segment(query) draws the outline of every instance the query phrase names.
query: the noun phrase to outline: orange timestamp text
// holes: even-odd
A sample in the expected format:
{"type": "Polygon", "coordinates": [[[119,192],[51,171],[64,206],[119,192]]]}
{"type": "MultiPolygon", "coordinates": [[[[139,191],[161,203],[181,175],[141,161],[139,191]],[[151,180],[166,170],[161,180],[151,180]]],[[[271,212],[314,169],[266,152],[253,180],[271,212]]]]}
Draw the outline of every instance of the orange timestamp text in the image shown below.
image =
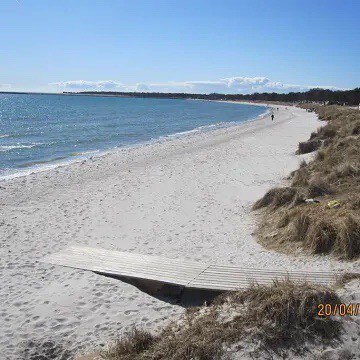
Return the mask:
{"type": "Polygon", "coordinates": [[[360,303],[353,303],[347,304],[343,303],[339,304],[328,304],[330,303],[324,304],[320,303],[319,305],[318,303],[318,310],[317,315],[320,316],[336,316],[334,315],[345,316],[349,315],[352,316],[358,316],[360,313],[360,303]]]}

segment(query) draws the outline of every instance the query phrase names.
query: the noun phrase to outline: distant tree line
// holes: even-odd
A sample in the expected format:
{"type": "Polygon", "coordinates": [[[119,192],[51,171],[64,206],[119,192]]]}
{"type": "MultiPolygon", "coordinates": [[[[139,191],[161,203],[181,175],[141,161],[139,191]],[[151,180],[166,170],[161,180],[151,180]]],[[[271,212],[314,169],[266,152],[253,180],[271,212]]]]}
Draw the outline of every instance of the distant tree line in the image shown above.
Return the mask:
{"type": "Polygon", "coordinates": [[[206,94],[170,93],[144,92],[124,92],[102,91],[66,92],[63,93],[68,94],[108,95],[115,96],[150,98],[192,99],[215,100],[234,100],[257,101],[268,102],[272,101],[281,102],[322,102],[332,104],[358,105],[360,102],[360,88],[356,88],[352,90],[336,90],[320,89],[316,88],[305,92],[292,92],[285,94],[272,92],[272,93],[235,94],[220,94],[216,93],[206,94]]]}

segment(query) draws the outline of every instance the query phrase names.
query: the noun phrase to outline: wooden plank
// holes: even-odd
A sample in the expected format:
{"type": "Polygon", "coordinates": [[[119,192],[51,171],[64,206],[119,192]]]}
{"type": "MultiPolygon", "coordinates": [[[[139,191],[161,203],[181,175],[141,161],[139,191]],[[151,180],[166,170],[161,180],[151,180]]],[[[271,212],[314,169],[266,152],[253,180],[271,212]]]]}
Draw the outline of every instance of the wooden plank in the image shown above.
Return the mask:
{"type": "Polygon", "coordinates": [[[49,255],[43,259],[44,261],[52,264],[59,265],[96,272],[109,276],[128,277],[142,279],[153,280],[175,285],[185,286],[195,277],[207,267],[207,265],[194,262],[174,260],[156,256],[127,253],[84,247],[77,247],[73,246],[61,252],[49,255]]]}
{"type": "Polygon", "coordinates": [[[180,286],[192,289],[198,289],[224,291],[230,291],[248,287],[251,283],[270,284],[276,280],[288,279],[297,282],[305,281],[317,284],[330,284],[336,281],[338,275],[333,272],[287,271],[264,269],[256,269],[222,265],[211,265],[194,262],[149,255],[136,254],[85,247],[73,246],[58,253],[47,256],[44,261],[52,264],[87,270],[113,277],[123,277],[146,280],[151,280],[180,286]]]}
{"type": "Polygon", "coordinates": [[[277,280],[284,280],[288,279],[295,282],[306,282],[318,284],[330,284],[336,282],[336,273],[328,272],[318,272],[314,273],[307,271],[300,272],[275,270],[267,270],[243,268],[239,268],[232,266],[226,266],[210,265],[207,269],[189,283],[187,287],[199,289],[207,289],[236,290],[248,287],[250,284],[255,283],[262,285],[270,284],[277,280]]]}
{"type": "MultiPolygon", "coordinates": [[[[288,273],[288,272],[284,270],[264,269],[245,268],[241,267],[234,266],[216,265],[211,265],[207,271],[216,270],[216,272],[227,272],[230,268],[234,271],[241,272],[245,272],[258,273],[275,274],[284,273],[288,273]]],[[[304,274],[308,274],[315,275],[320,277],[322,276],[326,277],[330,276],[334,274],[334,272],[314,271],[305,271],[303,270],[298,273],[304,274]]]]}

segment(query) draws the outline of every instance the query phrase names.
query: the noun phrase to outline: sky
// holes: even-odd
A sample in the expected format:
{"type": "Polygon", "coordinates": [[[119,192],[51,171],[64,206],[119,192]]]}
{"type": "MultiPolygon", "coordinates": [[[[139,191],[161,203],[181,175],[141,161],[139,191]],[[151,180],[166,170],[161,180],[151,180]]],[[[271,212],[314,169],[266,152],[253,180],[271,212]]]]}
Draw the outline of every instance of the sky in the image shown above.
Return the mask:
{"type": "Polygon", "coordinates": [[[205,93],[247,93],[267,91],[287,92],[292,91],[303,91],[315,87],[346,89],[360,87],[360,1],[356,0],[271,0],[163,1],[63,0],[59,1],[23,0],[0,0],[0,91],[33,91],[54,92],[87,90],[110,91],[149,91],[205,93]]]}

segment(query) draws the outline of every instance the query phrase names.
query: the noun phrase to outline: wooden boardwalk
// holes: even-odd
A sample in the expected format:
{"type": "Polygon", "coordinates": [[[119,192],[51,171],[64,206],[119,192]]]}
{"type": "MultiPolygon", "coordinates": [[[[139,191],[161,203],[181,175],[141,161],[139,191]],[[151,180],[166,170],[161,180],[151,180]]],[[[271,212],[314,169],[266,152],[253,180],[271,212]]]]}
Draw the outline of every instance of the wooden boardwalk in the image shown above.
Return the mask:
{"type": "Polygon", "coordinates": [[[286,271],[263,269],[244,268],[233,266],[205,264],[177,259],[171,259],[162,257],[136,254],[85,247],[73,246],[62,251],[45,257],[43,262],[91,271],[109,277],[153,281],[160,283],[178,286],[188,289],[223,291],[232,291],[248,287],[251,283],[264,284],[270,284],[276,280],[288,279],[297,282],[306,282],[325,285],[330,285],[336,281],[339,274],[332,272],[324,272],[286,271]]]}

